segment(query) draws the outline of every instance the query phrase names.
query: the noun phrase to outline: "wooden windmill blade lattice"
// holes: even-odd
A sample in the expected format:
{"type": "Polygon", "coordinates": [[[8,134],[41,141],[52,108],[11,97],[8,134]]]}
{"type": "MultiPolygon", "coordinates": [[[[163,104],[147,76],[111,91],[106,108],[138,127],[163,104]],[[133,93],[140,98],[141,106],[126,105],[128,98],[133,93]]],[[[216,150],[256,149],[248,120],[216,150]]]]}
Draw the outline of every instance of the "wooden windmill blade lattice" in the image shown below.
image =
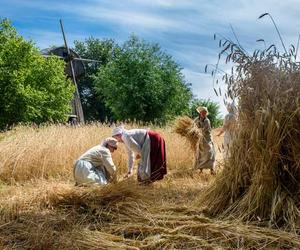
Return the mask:
{"type": "Polygon", "coordinates": [[[70,116],[77,117],[77,121],[83,124],[85,120],[79,93],[77,81],[81,77],[85,74],[85,69],[84,62],[95,63],[101,63],[97,60],[81,58],[75,51],[69,48],[65,34],[63,24],[61,19],[60,24],[65,46],[57,47],[46,49],[42,51],[43,56],[48,57],[54,56],[63,59],[66,63],[65,74],[71,79],[75,86],[75,91],[73,100],[71,101],[72,113],[70,116]]]}
{"type": "Polygon", "coordinates": [[[64,41],[66,50],[67,52],[67,58],[69,61],[70,70],[71,74],[71,78],[75,86],[75,90],[74,97],[72,101],[72,113],[76,115],[80,123],[84,123],[84,116],[81,102],[78,87],[76,77],[73,64],[72,56],[69,48],[67,42],[64,30],[63,24],[61,19],[60,18],[60,23],[64,41]]]}

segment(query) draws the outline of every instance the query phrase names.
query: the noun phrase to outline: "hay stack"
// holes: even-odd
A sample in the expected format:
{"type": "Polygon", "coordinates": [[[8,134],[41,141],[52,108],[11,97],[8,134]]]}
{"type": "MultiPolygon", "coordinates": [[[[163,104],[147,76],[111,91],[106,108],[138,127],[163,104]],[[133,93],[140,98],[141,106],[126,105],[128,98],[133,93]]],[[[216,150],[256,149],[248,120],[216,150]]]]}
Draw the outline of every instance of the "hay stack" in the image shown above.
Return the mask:
{"type": "Polygon", "coordinates": [[[201,131],[197,128],[193,120],[190,118],[186,116],[182,116],[184,117],[179,117],[175,122],[175,127],[174,131],[180,135],[186,138],[189,143],[190,143],[192,148],[195,153],[196,149],[199,145],[197,145],[202,135],[201,131]]]}
{"type": "Polygon", "coordinates": [[[277,51],[259,51],[251,57],[247,56],[242,49],[232,44],[228,49],[234,49],[229,58],[238,65],[232,76],[226,75],[229,93],[239,98],[239,125],[236,132],[236,137],[231,149],[231,158],[225,162],[224,171],[217,178],[215,182],[201,198],[200,202],[206,205],[212,215],[230,218],[234,217],[244,220],[258,221],[267,225],[286,228],[293,230],[299,227],[300,211],[300,101],[300,64],[293,61],[295,57],[291,54],[279,55],[277,51]]]}

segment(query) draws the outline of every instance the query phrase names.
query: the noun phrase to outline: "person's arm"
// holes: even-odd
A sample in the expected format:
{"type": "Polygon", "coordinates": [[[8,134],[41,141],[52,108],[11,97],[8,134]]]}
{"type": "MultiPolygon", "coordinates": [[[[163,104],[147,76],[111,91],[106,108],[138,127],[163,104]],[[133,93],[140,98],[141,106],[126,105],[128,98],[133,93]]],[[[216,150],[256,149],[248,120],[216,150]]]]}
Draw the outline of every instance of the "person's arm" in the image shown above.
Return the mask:
{"type": "Polygon", "coordinates": [[[230,124],[229,125],[230,122],[227,115],[226,115],[224,119],[223,125],[218,135],[216,136],[219,136],[225,132],[225,130],[229,128],[230,124]]]}
{"type": "Polygon", "coordinates": [[[221,127],[219,133],[216,135],[219,136],[221,135],[225,132],[223,127],[221,127]]]}
{"type": "Polygon", "coordinates": [[[128,157],[128,172],[126,176],[124,177],[127,177],[131,175],[133,171],[133,167],[134,159],[135,155],[133,151],[132,151],[127,147],[126,146],[128,157]]]}
{"type": "Polygon", "coordinates": [[[110,181],[115,179],[116,177],[116,168],[113,162],[112,158],[111,153],[107,151],[103,151],[102,154],[102,160],[103,166],[104,166],[106,171],[108,172],[110,181]]]}
{"type": "Polygon", "coordinates": [[[195,124],[197,128],[201,129],[201,127],[199,123],[199,117],[197,117],[192,121],[194,121],[194,125],[195,124]]]}
{"type": "Polygon", "coordinates": [[[210,121],[207,117],[204,122],[203,130],[206,131],[211,132],[211,126],[210,121]]]}
{"type": "Polygon", "coordinates": [[[124,138],[124,142],[129,149],[134,152],[138,154],[141,154],[141,150],[142,150],[141,146],[135,141],[133,137],[129,135],[125,135],[124,138]]]}
{"type": "Polygon", "coordinates": [[[124,137],[123,139],[126,146],[128,157],[128,172],[126,176],[124,177],[127,177],[131,175],[133,171],[133,164],[135,157],[135,152],[137,155],[137,160],[139,157],[140,154],[141,156],[141,146],[136,142],[132,136],[128,135],[124,135],[124,137]]]}

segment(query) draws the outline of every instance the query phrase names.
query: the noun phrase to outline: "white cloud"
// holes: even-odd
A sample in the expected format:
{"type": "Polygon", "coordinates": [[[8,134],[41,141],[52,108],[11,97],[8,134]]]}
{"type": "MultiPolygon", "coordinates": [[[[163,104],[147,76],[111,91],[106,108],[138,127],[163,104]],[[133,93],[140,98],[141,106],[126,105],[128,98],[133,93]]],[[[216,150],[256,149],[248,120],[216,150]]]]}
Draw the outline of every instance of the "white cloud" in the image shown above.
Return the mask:
{"type": "MultiPolygon", "coordinates": [[[[6,15],[21,22],[35,18],[37,27],[30,29],[21,29],[23,35],[34,39],[40,47],[47,47],[52,44],[63,44],[58,24],[56,31],[45,28],[39,28],[38,20],[45,22],[47,18],[57,19],[62,18],[66,21],[68,40],[83,39],[91,35],[102,38],[104,32],[100,29],[104,25],[111,28],[108,34],[118,42],[122,42],[129,34],[134,33],[151,41],[160,43],[163,49],[172,54],[173,58],[185,68],[183,72],[189,82],[193,83],[193,92],[200,98],[210,98],[217,101],[222,105],[223,100],[216,96],[212,87],[212,79],[209,75],[203,74],[205,64],[215,64],[219,50],[212,38],[215,32],[228,37],[234,38],[229,24],[232,24],[240,41],[250,52],[257,48],[262,48],[262,44],[256,42],[257,39],[262,38],[269,44],[275,43],[281,49],[279,38],[269,17],[257,20],[258,16],[266,12],[271,13],[279,28],[287,46],[291,43],[296,43],[298,36],[300,24],[299,14],[300,10],[299,0],[251,0],[242,0],[238,1],[232,0],[217,1],[197,0],[153,0],[149,1],[141,0],[99,0],[75,1],[66,0],[62,1],[54,0],[50,1],[22,0],[0,0],[3,6],[0,10],[0,15],[6,15]],[[75,26],[80,24],[84,25],[80,29],[75,26]],[[77,23],[72,26],[73,21],[77,23]]],[[[225,69],[229,68],[221,63],[221,68],[225,69]]]]}
{"type": "Polygon", "coordinates": [[[108,8],[104,8],[101,6],[83,6],[78,8],[78,12],[80,9],[80,15],[97,20],[107,20],[113,23],[117,23],[121,26],[130,26],[141,27],[145,29],[155,27],[159,29],[163,29],[166,30],[174,28],[181,23],[170,20],[166,18],[156,15],[150,15],[145,13],[141,13],[137,11],[133,11],[129,10],[128,11],[118,10],[112,10],[108,8]]]}
{"type": "MultiPolygon", "coordinates": [[[[62,34],[60,31],[60,28],[58,24],[58,30],[57,32],[47,31],[39,29],[23,30],[21,33],[25,39],[30,39],[34,41],[40,49],[44,49],[49,47],[52,46],[63,46],[64,42],[62,34]]],[[[80,34],[71,33],[73,34],[67,34],[67,41],[69,46],[72,47],[74,39],[75,40],[82,40],[87,37],[80,34]]]]}

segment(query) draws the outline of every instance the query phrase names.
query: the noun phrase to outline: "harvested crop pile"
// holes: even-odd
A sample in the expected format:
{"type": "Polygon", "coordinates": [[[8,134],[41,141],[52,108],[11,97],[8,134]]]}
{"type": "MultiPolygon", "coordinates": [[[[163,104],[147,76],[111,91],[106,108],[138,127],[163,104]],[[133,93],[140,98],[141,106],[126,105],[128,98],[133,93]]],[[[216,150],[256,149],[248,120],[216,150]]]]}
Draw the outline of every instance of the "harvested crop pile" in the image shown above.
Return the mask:
{"type": "Polygon", "coordinates": [[[231,157],[225,163],[224,169],[210,188],[200,199],[201,204],[205,204],[212,215],[222,218],[238,218],[245,221],[255,221],[267,225],[293,230],[297,230],[299,226],[300,204],[300,126],[300,65],[296,60],[295,51],[293,47],[286,53],[280,54],[274,46],[262,51],[256,51],[251,57],[239,46],[227,40],[224,47],[223,53],[228,53],[227,60],[235,62],[232,75],[225,75],[224,78],[228,85],[228,94],[239,99],[239,116],[238,121],[239,125],[236,131],[236,136],[231,148],[231,157]]]}
{"type": "Polygon", "coordinates": [[[202,135],[201,131],[197,128],[193,120],[190,118],[186,116],[182,116],[184,117],[179,117],[175,122],[175,127],[174,131],[185,138],[186,138],[189,143],[190,143],[193,150],[194,151],[196,151],[197,145],[202,135]]]}
{"type": "MultiPolygon", "coordinates": [[[[204,216],[199,207],[191,202],[186,205],[178,205],[158,191],[163,189],[163,184],[146,187],[137,185],[135,181],[129,180],[104,187],[95,187],[79,188],[69,184],[53,182],[54,183],[40,182],[38,191],[35,186],[30,184],[18,188],[14,187],[8,190],[10,199],[2,202],[0,206],[0,247],[6,249],[197,249],[201,248],[208,249],[223,249],[242,248],[261,249],[266,247],[273,248],[300,248],[300,237],[288,232],[248,225],[244,225],[235,221],[224,221],[211,219],[204,216]]],[[[167,188],[179,193],[185,187],[174,185],[167,188]]],[[[191,190],[194,194],[199,193],[194,184],[191,190]]],[[[195,183],[200,181],[195,179],[195,183]]]]}

